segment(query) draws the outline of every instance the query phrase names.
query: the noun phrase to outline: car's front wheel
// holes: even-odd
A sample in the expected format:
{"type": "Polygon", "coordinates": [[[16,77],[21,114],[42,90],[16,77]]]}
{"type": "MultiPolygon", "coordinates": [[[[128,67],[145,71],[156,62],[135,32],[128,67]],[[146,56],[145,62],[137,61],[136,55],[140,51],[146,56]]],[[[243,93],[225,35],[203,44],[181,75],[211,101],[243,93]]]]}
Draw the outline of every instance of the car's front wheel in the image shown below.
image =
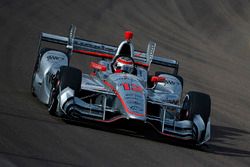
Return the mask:
{"type": "Polygon", "coordinates": [[[200,92],[196,92],[192,91],[190,93],[189,91],[184,99],[182,109],[180,113],[180,119],[183,120],[189,120],[193,122],[194,124],[194,129],[196,129],[197,130],[193,132],[197,134],[195,134],[193,135],[197,138],[194,140],[204,140],[206,132],[207,126],[211,126],[209,125],[208,124],[209,120],[211,111],[211,100],[209,95],[200,92]],[[201,133],[199,139],[198,138],[198,133],[199,133],[196,126],[195,117],[197,116],[201,117],[202,120],[204,124],[204,129],[201,133]]]}
{"type": "Polygon", "coordinates": [[[61,91],[66,88],[69,87],[74,90],[76,96],[80,91],[82,75],[82,74],[80,70],[73,67],[63,66],[60,69],[59,73],[56,76],[52,81],[52,87],[50,93],[49,103],[48,107],[49,106],[48,110],[51,115],[60,116],[64,115],[63,114],[58,107],[58,96],[60,92],[61,91]]]}

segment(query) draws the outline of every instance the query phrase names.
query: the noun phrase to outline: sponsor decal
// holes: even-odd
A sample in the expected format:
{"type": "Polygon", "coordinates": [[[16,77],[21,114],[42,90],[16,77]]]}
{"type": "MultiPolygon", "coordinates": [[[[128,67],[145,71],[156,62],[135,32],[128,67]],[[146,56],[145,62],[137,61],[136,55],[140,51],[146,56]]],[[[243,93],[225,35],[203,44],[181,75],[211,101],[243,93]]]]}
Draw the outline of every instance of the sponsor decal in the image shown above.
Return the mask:
{"type": "Polygon", "coordinates": [[[47,61],[51,62],[56,61],[60,61],[64,60],[64,57],[60,57],[55,55],[50,55],[46,57],[47,59],[47,61]]]}
{"type": "Polygon", "coordinates": [[[83,41],[85,42],[83,42],[75,40],[74,43],[74,44],[79,46],[93,49],[107,51],[105,52],[110,52],[114,53],[116,52],[116,48],[114,47],[109,47],[101,44],[97,44],[97,43],[92,44],[92,42],[83,41]]]}
{"type": "Polygon", "coordinates": [[[165,83],[168,84],[173,85],[178,84],[180,84],[176,82],[171,80],[166,80],[165,83]]]}

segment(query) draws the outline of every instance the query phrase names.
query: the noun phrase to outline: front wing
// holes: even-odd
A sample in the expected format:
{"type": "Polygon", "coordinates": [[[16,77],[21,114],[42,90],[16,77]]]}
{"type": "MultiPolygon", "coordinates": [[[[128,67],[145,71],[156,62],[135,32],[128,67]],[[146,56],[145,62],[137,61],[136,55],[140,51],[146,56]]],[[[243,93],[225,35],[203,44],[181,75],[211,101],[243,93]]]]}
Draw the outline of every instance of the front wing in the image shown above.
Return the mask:
{"type": "MultiPolygon", "coordinates": [[[[204,124],[202,118],[198,115],[195,117],[194,122],[188,120],[184,120],[180,121],[181,120],[167,118],[166,114],[167,112],[167,107],[176,108],[177,110],[182,107],[168,103],[160,104],[166,106],[166,109],[161,117],[158,117],[150,115],[146,115],[144,119],[131,118],[126,115],[118,110],[114,110],[106,105],[106,95],[116,96],[111,92],[103,91],[103,104],[99,105],[95,105],[85,102],[79,98],[74,96],[74,91],[68,87],[59,93],[58,97],[59,105],[59,109],[63,112],[65,116],[69,117],[71,119],[83,119],[95,121],[100,122],[109,123],[117,121],[122,119],[125,120],[135,120],[139,122],[148,124],[152,126],[156,131],[165,136],[176,138],[184,140],[195,140],[198,144],[202,144],[210,139],[210,126],[206,126],[204,124]],[[204,139],[201,139],[201,134],[205,129],[207,134],[206,134],[204,139]]],[[[157,102],[147,101],[153,103],[157,102]]],[[[207,123],[210,125],[210,121],[207,123]]]]}

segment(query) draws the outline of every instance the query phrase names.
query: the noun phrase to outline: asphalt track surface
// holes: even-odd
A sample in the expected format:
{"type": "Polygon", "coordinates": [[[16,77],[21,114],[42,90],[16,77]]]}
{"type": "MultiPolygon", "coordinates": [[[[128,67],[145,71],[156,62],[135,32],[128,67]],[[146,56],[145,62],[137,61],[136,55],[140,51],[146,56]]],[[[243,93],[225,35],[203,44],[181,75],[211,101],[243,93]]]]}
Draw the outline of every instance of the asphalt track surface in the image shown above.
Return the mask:
{"type": "MultiPolygon", "coordinates": [[[[0,128],[0,166],[138,166],[238,166],[250,166],[250,91],[249,87],[250,83],[250,2],[246,0],[206,0],[179,0],[157,1],[151,0],[145,1],[133,0],[129,1],[79,0],[70,1],[64,0],[51,1],[47,0],[38,1],[26,0],[19,1],[9,0],[0,0],[0,128]],[[149,40],[157,41],[157,50],[155,54],[177,59],[180,63],[180,73],[185,79],[185,91],[194,90],[206,92],[212,96],[212,139],[207,146],[200,149],[190,147],[180,143],[165,141],[158,141],[153,138],[134,137],[131,133],[125,134],[87,125],[72,125],[49,115],[46,107],[31,95],[30,90],[31,75],[36,56],[39,33],[43,31],[63,35],[67,33],[68,27],[72,23],[77,26],[77,36],[88,39],[116,45],[123,39],[123,31],[128,30],[134,31],[134,41],[136,49],[145,49],[149,40]]],[[[75,60],[75,64],[86,70],[83,62],[75,60]]]]}

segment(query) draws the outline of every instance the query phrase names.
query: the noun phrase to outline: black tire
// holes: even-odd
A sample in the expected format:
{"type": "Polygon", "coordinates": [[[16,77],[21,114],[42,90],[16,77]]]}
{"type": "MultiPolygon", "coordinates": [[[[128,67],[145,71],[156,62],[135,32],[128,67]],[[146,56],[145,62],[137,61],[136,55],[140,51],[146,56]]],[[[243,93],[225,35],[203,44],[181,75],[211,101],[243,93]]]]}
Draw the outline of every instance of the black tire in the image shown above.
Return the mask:
{"type": "Polygon", "coordinates": [[[75,95],[79,95],[78,94],[80,91],[81,86],[82,74],[80,70],[73,67],[63,66],[60,69],[60,71],[56,78],[52,84],[53,85],[51,90],[49,104],[49,108],[48,110],[51,115],[60,116],[62,116],[62,113],[58,113],[57,110],[58,101],[57,98],[59,91],[64,89],[67,87],[69,87],[75,91],[75,95]]]}
{"type": "Polygon", "coordinates": [[[31,86],[31,92],[34,97],[36,97],[35,90],[33,86],[34,78],[35,80],[36,71],[34,70],[32,75],[31,86]]]}
{"type": "Polygon", "coordinates": [[[181,82],[182,87],[183,89],[183,82],[184,84],[183,79],[181,76],[172,74],[166,72],[156,71],[155,74],[155,76],[158,76],[162,74],[166,74],[171,75],[175,77],[181,82]]]}
{"type": "Polygon", "coordinates": [[[60,86],[61,90],[66,89],[64,88],[69,87],[74,90],[77,94],[80,90],[82,77],[82,73],[79,69],[73,68],[75,67],[62,66],[60,69],[60,76],[59,74],[60,86]]]}
{"type": "Polygon", "coordinates": [[[200,114],[200,115],[204,121],[205,125],[206,125],[209,119],[211,111],[211,100],[209,95],[203,93],[191,91],[192,92],[188,92],[184,100],[183,104],[183,108],[180,115],[182,120],[188,119],[189,120],[193,121],[193,119],[196,114],[200,114]]]}
{"type": "Polygon", "coordinates": [[[32,75],[31,84],[31,92],[34,97],[36,97],[35,91],[33,85],[33,84],[35,77],[36,74],[38,69],[39,60],[39,56],[37,56],[37,57],[33,71],[32,75]]]}
{"type": "MultiPolygon", "coordinates": [[[[183,120],[187,119],[188,120],[193,121],[194,117],[194,116],[199,114],[202,118],[204,122],[205,126],[205,130],[207,127],[207,123],[208,123],[211,111],[211,100],[209,95],[203,93],[197,92],[195,92],[191,91],[193,92],[188,92],[188,93],[185,98],[183,104],[183,108],[181,111],[180,115],[180,119],[183,120]]],[[[204,138],[206,133],[206,130],[202,132],[200,141],[203,141],[204,138]]],[[[198,139],[195,139],[197,143],[198,141],[199,143],[198,139]]],[[[195,136],[197,135],[196,133],[195,136]]]]}
{"type": "Polygon", "coordinates": [[[58,114],[57,111],[58,102],[57,98],[59,91],[59,82],[60,84],[59,77],[59,73],[58,73],[55,78],[52,79],[52,84],[51,82],[52,86],[50,91],[50,95],[48,105],[48,110],[51,115],[56,116],[60,116],[59,112],[58,114]]]}

